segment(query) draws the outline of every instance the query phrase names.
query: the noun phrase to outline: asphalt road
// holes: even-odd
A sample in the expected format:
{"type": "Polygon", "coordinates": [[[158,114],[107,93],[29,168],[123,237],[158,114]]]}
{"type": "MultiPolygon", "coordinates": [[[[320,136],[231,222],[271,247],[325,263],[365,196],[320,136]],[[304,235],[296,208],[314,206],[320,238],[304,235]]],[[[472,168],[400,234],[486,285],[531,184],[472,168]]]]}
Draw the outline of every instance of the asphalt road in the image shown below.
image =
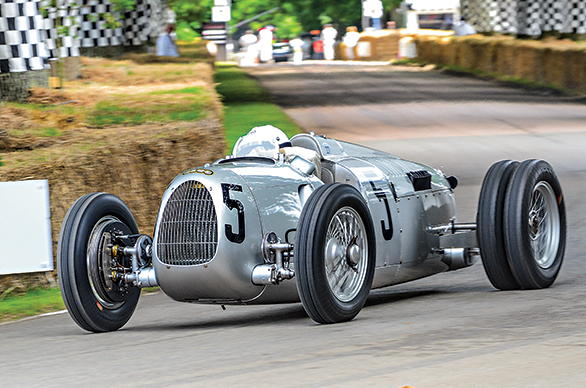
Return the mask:
{"type": "Polygon", "coordinates": [[[142,297],[134,317],[121,331],[103,334],[87,334],[76,326],[66,313],[0,325],[0,387],[54,387],[75,386],[160,387],[240,386],[271,387],[431,387],[577,387],[586,386],[586,259],[584,241],[586,205],[586,107],[579,99],[499,85],[485,81],[430,72],[367,66],[274,66],[258,67],[251,71],[273,94],[277,102],[305,129],[365,144],[414,160],[427,163],[461,178],[456,193],[460,221],[474,221],[478,194],[483,175],[493,162],[503,159],[543,158],[551,162],[561,180],[568,211],[568,235],[565,261],[556,284],[546,290],[502,292],[492,289],[480,265],[372,292],[364,309],[353,322],[334,325],[316,325],[306,316],[300,304],[271,306],[221,307],[175,303],[161,293],[142,297]]]}

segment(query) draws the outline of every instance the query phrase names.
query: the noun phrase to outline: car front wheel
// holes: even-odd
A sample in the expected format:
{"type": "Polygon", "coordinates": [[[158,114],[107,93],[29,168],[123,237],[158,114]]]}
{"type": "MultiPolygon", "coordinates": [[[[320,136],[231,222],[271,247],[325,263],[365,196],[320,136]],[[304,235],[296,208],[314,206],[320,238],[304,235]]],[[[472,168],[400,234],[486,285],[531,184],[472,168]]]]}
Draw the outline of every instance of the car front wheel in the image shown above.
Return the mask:
{"type": "Polygon", "coordinates": [[[319,323],[337,323],[351,320],[360,312],[368,296],[374,275],[375,259],[375,250],[374,229],[367,205],[358,191],[350,185],[334,183],[319,188],[311,195],[302,212],[297,233],[295,257],[298,287],[301,300],[306,311],[313,320],[319,323]]]}
{"type": "MultiPolygon", "coordinates": [[[[109,236],[116,234],[129,236],[138,234],[138,227],[130,211],[124,202],[114,195],[103,193],[93,193],[80,197],[70,208],[65,217],[60,231],[57,255],[58,273],[62,296],[68,311],[75,322],[83,329],[94,332],[114,331],[123,326],[131,317],[137,305],[140,294],[140,289],[112,279],[113,263],[107,252],[109,236]]],[[[129,267],[131,263],[120,263],[115,264],[129,267]]]]}

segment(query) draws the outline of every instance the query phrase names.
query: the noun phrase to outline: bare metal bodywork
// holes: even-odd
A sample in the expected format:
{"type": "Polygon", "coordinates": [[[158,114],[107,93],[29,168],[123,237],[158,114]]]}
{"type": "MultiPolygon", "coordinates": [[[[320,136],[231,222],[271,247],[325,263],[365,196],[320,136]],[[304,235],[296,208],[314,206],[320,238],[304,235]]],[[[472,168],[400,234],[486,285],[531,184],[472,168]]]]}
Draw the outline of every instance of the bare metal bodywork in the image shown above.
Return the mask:
{"type": "Polygon", "coordinates": [[[62,223],[57,252],[58,271],[64,302],[73,320],[84,330],[95,332],[115,331],[128,322],[138,303],[141,288],[156,286],[176,301],[225,304],[262,304],[300,301],[309,317],[319,324],[351,321],[365,304],[371,290],[473,265],[482,254],[482,264],[491,284],[498,290],[542,289],[553,285],[563,262],[566,238],[566,210],[561,186],[549,162],[536,159],[522,161],[504,160],[494,163],[487,172],[481,186],[476,222],[457,224],[454,194],[458,179],[428,166],[408,161],[380,151],[311,134],[301,134],[282,144],[279,133],[265,149],[263,132],[272,128],[260,127],[250,131],[251,136],[235,154],[214,163],[184,171],[171,182],[164,194],[152,238],[141,233],[129,207],[119,198],[109,193],[88,193],[72,203],[62,223]],[[252,156],[260,150],[270,157],[252,156]]]}
{"type": "Polygon", "coordinates": [[[210,303],[270,303],[299,301],[296,283],[292,278],[295,270],[294,236],[304,204],[314,190],[327,183],[338,182],[351,185],[359,191],[368,206],[376,235],[376,264],[372,288],[384,287],[471,265],[477,252],[475,224],[456,224],[456,210],[452,182],[440,171],[428,166],[404,160],[376,150],[311,134],[301,134],[291,140],[292,145],[316,151],[321,161],[320,176],[316,176],[310,163],[299,157],[288,163],[285,159],[249,158],[228,158],[203,167],[187,170],[172,180],[163,197],[154,234],[152,267],[143,271],[153,286],[153,271],[156,283],[168,296],[179,301],[210,303]],[[274,271],[281,271],[282,279],[275,281],[274,271]],[[266,242],[269,234],[278,240],[266,242]]]}

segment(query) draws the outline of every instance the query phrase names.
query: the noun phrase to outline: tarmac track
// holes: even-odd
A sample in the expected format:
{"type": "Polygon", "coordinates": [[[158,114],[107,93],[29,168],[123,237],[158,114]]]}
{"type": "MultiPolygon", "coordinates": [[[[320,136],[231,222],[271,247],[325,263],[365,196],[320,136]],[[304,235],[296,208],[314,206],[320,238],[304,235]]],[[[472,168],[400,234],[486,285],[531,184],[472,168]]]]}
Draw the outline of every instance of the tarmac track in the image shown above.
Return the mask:
{"type": "Polygon", "coordinates": [[[461,178],[456,193],[460,221],[474,221],[481,180],[491,163],[503,159],[545,158],[552,163],[562,183],[568,211],[568,236],[565,263],[555,284],[546,290],[503,292],[493,290],[480,265],[372,292],[365,308],[353,322],[334,325],[316,325],[306,316],[300,304],[269,306],[227,307],[179,304],[160,293],[143,297],[133,318],[120,332],[101,334],[86,334],[64,313],[0,326],[0,387],[51,387],[76,386],[159,387],[248,386],[263,387],[364,387],[577,387],[586,386],[586,304],[585,265],[586,163],[586,108],[579,99],[499,85],[491,82],[428,71],[369,66],[328,66],[313,64],[299,67],[280,65],[253,68],[251,72],[274,96],[276,101],[306,130],[369,145],[404,157],[433,165],[461,178]]]}

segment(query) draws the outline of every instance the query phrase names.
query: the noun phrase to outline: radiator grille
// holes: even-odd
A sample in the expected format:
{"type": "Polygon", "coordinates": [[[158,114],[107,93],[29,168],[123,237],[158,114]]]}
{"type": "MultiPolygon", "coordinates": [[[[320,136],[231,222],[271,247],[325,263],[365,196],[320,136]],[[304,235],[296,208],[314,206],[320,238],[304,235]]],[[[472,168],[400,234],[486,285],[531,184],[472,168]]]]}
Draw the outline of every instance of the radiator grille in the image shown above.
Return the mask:
{"type": "Polygon", "coordinates": [[[178,187],[166,203],[159,226],[157,246],[158,259],[165,264],[183,266],[201,265],[210,262],[215,255],[218,243],[218,228],[216,211],[210,194],[202,183],[195,181],[187,181],[178,187]]]}

